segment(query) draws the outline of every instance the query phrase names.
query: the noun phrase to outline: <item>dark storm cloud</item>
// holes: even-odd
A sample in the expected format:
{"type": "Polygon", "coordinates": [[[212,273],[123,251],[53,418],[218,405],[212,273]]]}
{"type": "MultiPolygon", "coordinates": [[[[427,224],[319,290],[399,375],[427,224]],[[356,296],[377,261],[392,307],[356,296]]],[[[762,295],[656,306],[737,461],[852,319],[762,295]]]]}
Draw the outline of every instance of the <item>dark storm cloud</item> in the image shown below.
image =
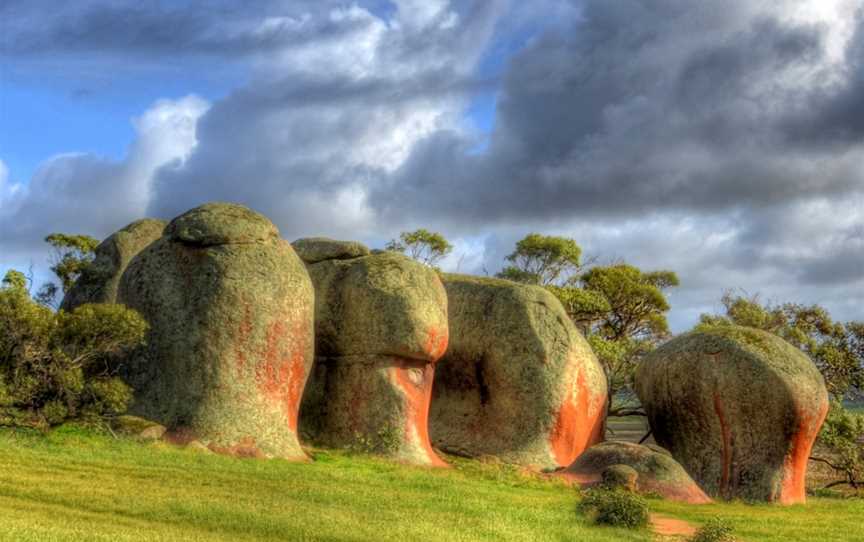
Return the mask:
{"type": "MultiPolygon", "coordinates": [[[[251,65],[249,82],[203,110],[180,116],[197,121],[194,138],[183,138],[182,151],[145,160],[151,169],[130,167],[136,152],[120,163],[89,166],[91,157],[57,162],[52,182],[36,182],[16,215],[0,216],[0,231],[31,213],[27,220],[61,221],[63,230],[110,233],[95,209],[107,198],[130,205],[112,205],[108,223],[120,225],[145,213],[166,218],[205,201],[220,199],[245,203],[273,218],[287,238],[313,234],[381,240],[412,227],[432,227],[472,248],[470,273],[496,272],[515,241],[530,230],[572,236],[592,255],[678,271],[683,283],[672,304],[690,322],[713,304],[725,288],[741,287],[782,301],[825,302],[843,318],[860,317],[864,246],[864,21],[859,13],[854,36],[840,59],[829,58],[825,45],[837,29],[790,18],[798,0],[606,0],[523,2],[404,0],[398,9],[386,2],[254,2],[115,2],[87,0],[45,10],[46,2],[0,2],[0,54],[24,63],[42,56],[100,58],[144,58],[188,68],[182,59],[189,56],[251,65]],[[497,96],[493,130],[480,142],[464,113],[476,94],[491,92],[497,96]],[[74,196],[51,203],[57,192],[74,196]],[[135,199],[123,194],[134,184],[135,199]],[[81,204],[78,223],[71,209],[81,204]]],[[[159,142],[174,128],[161,124],[151,139],[159,142]]]]}
{"type": "Polygon", "coordinates": [[[0,5],[0,17],[4,36],[0,41],[0,54],[17,57],[59,55],[82,53],[114,55],[210,55],[222,57],[233,57],[266,52],[319,40],[338,39],[341,34],[358,30],[349,25],[335,24],[326,19],[280,18],[284,15],[300,14],[307,9],[323,10],[340,4],[336,2],[306,0],[290,3],[290,10],[283,1],[256,1],[252,10],[249,3],[238,0],[166,0],[142,2],[124,2],[108,0],[87,0],[65,3],[52,2],[45,0],[11,0],[0,5]]]}
{"type": "Polygon", "coordinates": [[[825,27],[791,22],[768,14],[751,14],[744,2],[717,3],[668,1],[592,2],[585,3],[583,18],[565,34],[544,36],[511,61],[498,105],[496,123],[489,150],[481,157],[464,155],[458,143],[439,133],[434,140],[418,146],[400,174],[373,197],[384,213],[415,205],[433,215],[447,213],[475,220],[506,220],[513,217],[619,215],[670,209],[715,212],[742,205],[755,208],[862,189],[864,171],[822,167],[821,163],[862,148],[858,134],[864,115],[857,114],[864,101],[860,25],[836,84],[815,94],[820,70],[825,70],[825,27]],[[847,136],[843,145],[826,149],[821,141],[790,143],[789,126],[796,124],[817,127],[823,139],[839,133],[847,136]]]}

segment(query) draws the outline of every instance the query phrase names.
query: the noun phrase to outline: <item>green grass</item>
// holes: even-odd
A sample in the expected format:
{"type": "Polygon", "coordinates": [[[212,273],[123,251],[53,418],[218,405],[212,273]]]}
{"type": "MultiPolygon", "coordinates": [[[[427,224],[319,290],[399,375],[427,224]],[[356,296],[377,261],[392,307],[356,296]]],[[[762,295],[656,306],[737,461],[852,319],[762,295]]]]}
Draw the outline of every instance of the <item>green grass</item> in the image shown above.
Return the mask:
{"type": "MultiPolygon", "coordinates": [[[[571,541],[650,541],[649,531],[630,531],[594,526],[576,513],[577,492],[557,482],[540,479],[511,468],[457,459],[453,469],[412,468],[367,457],[319,451],[312,463],[242,460],[176,449],[166,445],[145,445],[68,426],[45,436],[20,431],[0,430],[0,540],[106,540],[227,540],[414,541],[530,540],[571,541]]],[[[729,518],[746,540],[857,540],[864,511],[863,501],[821,498],[805,506],[788,508],[737,504],[696,507],[650,500],[652,510],[698,523],[713,514],[729,518]]]]}

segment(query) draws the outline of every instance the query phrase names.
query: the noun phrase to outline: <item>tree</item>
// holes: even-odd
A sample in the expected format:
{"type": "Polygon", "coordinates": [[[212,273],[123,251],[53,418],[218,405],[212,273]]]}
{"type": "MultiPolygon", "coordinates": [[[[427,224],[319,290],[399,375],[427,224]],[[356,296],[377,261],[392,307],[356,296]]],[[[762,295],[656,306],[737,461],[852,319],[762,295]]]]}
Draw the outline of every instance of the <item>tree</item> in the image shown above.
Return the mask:
{"type": "Polygon", "coordinates": [[[59,233],[53,233],[44,238],[54,249],[51,269],[60,280],[63,293],[67,293],[86,267],[91,264],[94,258],[95,249],[100,244],[97,239],[84,235],[74,235],[59,233]]]}
{"type": "Polygon", "coordinates": [[[851,412],[843,407],[841,403],[833,400],[830,409],[817,441],[816,448],[828,457],[811,456],[810,460],[826,464],[842,477],[828,484],[825,489],[840,485],[850,485],[854,490],[864,486],[864,435],[864,415],[851,412]]]}
{"type": "Polygon", "coordinates": [[[525,283],[546,286],[556,285],[561,286],[567,284],[582,268],[580,261],[582,251],[578,244],[572,239],[564,237],[546,236],[532,232],[517,242],[515,250],[505,258],[510,264],[497,274],[498,277],[525,283]]]}
{"type": "Polygon", "coordinates": [[[120,360],[132,349],[142,344],[147,328],[146,322],[135,312],[121,305],[105,304],[84,304],[71,312],[55,312],[33,300],[21,282],[22,274],[12,270],[6,276],[0,289],[0,425],[18,425],[42,427],[58,424],[71,417],[111,415],[123,412],[131,398],[131,390],[116,374],[120,360]]]}
{"type": "Polygon", "coordinates": [[[411,232],[402,232],[398,239],[393,239],[385,246],[386,250],[401,252],[416,260],[433,267],[443,258],[451,252],[453,247],[441,233],[427,231],[421,228],[411,232]]]}
{"type": "Polygon", "coordinates": [[[635,370],[642,358],[670,335],[666,314],[670,308],[665,291],[680,284],[677,275],[671,271],[644,272],[633,266],[625,264],[591,268],[579,278],[580,289],[603,302],[588,307],[588,312],[571,312],[571,318],[580,325],[605,370],[611,398],[625,399],[623,404],[615,405],[613,400],[609,401],[609,415],[619,415],[642,414],[630,402],[635,370]]]}
{"type": "Polygon", "coordinates": [[[826,309],[816,304],[808,305],[795,303],[773,304],[762,304],[757,296],[736,295],[728,290],[721,299],[725,313],[721,315],[702,314],[700,318],[700,326],[740,325],[757,328],[778,335],[808,354],[822,374],[829,392],[836,400],[842,400],[849,392],[864,389],[864,322],[835,322],[826,309]]]}

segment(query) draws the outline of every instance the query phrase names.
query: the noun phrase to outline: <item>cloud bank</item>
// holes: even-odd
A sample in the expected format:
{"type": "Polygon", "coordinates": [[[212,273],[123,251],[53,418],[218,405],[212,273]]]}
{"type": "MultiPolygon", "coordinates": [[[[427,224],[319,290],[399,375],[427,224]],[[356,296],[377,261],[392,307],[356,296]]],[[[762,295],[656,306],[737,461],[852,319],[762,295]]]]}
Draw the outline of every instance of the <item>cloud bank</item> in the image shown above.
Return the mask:
{"type": "Polygon", "coordinates": [[[125,160],[113,163],[89,154],[49,158],[29,183],[15,185],[0,172],[0,240],[6,253],[31,251],[46,229],[104,234],[141,215],[167,217],[215,198],[243,202],[272,217],[288,239],[313,234],[360,238],[377,244],[404,229],[425,225],[445,232],[460,248],[447,264],[468,272],[495,272],[516,240],[530,230],[573,236],[593,255],[679,271],[683,284],[673,299],[675,325],[681,329],[715,304],[724,288],[740,287],[771,299],[826,303],[840,318],[864,318],[864,13],[860,0],[797,2],[642,0],[520,3],[424,1],[374,2],[263,2],[252,11],[244,3],[224,1],[206,11],[196,2],[138,4],[87,0],[36,23],[29,3],[7,2],[0,16],[11,14],[13,38],[0,43],[0,57],[31,64],[44,57],[141,57],[141,62],[230,61],[247,65],[248,82],[210,106],[193,97],[158,102],[136,122],[137,138],[125,160]],[[494,96],[494,124],[487,134],[477,129],[470,108],[483,97],[494,96]]]}

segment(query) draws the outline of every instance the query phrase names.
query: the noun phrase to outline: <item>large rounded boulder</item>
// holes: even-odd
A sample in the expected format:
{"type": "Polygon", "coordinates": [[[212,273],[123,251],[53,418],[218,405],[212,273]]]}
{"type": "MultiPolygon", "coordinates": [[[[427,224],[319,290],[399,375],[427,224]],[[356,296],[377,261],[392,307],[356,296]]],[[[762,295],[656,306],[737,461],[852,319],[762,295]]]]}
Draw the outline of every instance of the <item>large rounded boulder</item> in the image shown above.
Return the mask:
{"type": "Polygon", "coordinates": [[[604,372],[588,344],[573,324],[558,300],[543,288],[519,284],[505,280],[446,274],[443,278],[448,300],[450,339],[447,352],[437,366],[430,418],[430,431],[433,444],[446,452],[473,457],[494,456],[504,461],[539,469],[566,467],[585,449],[603,439],[608,391],[604,372]]]}
{"type": "Polygon", "coordinates": [[[810,451],[828,410],[828,396],[823,379],[813,362],[802,352],[777,336],[755,329],[733,326],[717,326],[685,334],[658,348],[641,363],[636,376],[636,391],[646,411],[656,442],[670,451],[709,495],[719,498],[794,503],[805,501],[805,477],[810,451]]]}
{"type": "Polygon", "coordinates": [[[82,271],[81,275],[64,298],[61,306],[62,310],[71,311],[84,303],[112,303],[116,302],[121,277],[132,259],[140,252],[152,243],[162,237],[166,222],[149,218],[135,221],[116,232],[100,243],[95,250],[94,261],[82,271]]]}
{"type": "Polygon", "coordinates": [[[316,363],[304,396],[301,413],[301,433],[315,443],[327,446],[354,448],[417,464],[438,465],[444,464],[432,450],[428,436],[427,421],[435,363],[448,347],[447,294],[434,270],[400,254],[389,252],[370,254],[352,244],[333,241],[337,246],[326,247],[318,238],[314,258],[304,249],[302,240],[294,243],[309,260],[308,269],[315,288],[316,363]],[[333,258],[320,260],[320,254],[329,254],[333,258]],[[350,253],[339,250],[347,246],[350,253]]]}
{"type": "Polygon", "coordinates": [[[122,277],[118,300],[141,313],[151,325],[146,348],[129,362],[124,374],[136,392],[132,412],[168,426],[170,439],[202,441],[215,451],[231,454],[304,459],[297,436],[299,404],[313,359],[314,295],[310,279],[302,262],[267,218],[239,204],[209,203],[175,218],[165,229],[165,235],[133,258],[122,277]]]}
{"type": "Polygon", "coordinates": [[[709,503],[711,499],[704,493],[681,465],[668,452],[659,447],[640,445],[627,442],[604,442],[591,447],[578,457],[576,461],[560,474],[588,486],[606,482],[625,467],[635,472],[635,491],[642,493],[659,495],[666,499],[695,504],[709,503]]]}

